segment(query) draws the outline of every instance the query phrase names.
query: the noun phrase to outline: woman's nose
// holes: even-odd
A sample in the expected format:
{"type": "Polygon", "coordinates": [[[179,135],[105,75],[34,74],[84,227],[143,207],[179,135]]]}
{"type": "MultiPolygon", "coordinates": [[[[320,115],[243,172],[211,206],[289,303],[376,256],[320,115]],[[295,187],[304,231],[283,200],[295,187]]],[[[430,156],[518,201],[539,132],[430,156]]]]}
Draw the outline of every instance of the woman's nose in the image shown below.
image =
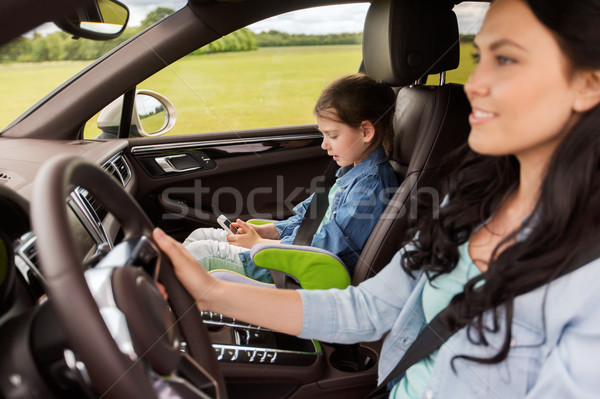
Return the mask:
{"type": "Polygon", "coordinates": [[[329,145],[328,140],[325,138],[324,137],[321,145],[321,147],[323,150],[327,150],[329,145]]]}
{"type": "Polygon", "coordinates": [[[489,85],[487,84],[486,71],[482,68],[481,64],[478,64],[464,85],[464,90],[468,98],[470,99],[477,96],[483,96],[489,94],[489,85]]]}

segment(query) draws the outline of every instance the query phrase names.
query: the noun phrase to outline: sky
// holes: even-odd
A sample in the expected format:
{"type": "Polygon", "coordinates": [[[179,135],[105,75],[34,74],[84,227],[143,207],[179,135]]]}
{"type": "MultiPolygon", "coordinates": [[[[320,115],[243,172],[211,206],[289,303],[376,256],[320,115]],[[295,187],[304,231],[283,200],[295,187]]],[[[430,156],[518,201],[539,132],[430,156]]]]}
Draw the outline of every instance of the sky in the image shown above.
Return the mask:
{"type": "MultiPolygon", "coordinates": [[[[272,29],[290,33],[321,34],[326,33],[359,32],[363,30],[364,19],[368,8],[368,3],[337,6],[330,6],[308,9],[285,14],[264,20],[248,27],[252,30],[258,32],[272,29]],[[348,19],[348,15],[353,16],[348,19]]],[[[488,7],[487,3],[460,4],[455,9],[459,22],[459,28],[462,33],[476,33],[479,29],[485,13],[488,7]]]]}
{"type": "MultiPolygon", "coordinates": [[[[362,32],[364,19],[368,7],[367,3],[336,6],[321,7],[292,12],[264,20],[249,26],[251,30],[257,33],[262,31],[277,30],[289,33],[319,34],[353,32],[362,32]]],[[[120,0],[129,7],[131,13],[129,26],[138,26],[148,13],[160,6],[178,10],[186,4],[188,0],[120,0]]],[[[459,22],[459,29],[461,33],[477,33],[488,5],[487,3],[463,3],[454,8],[459,22]]],[[[57,29],[52,24],[46,24],[36,30],[42,33],[48,33],[57,29]]]]}

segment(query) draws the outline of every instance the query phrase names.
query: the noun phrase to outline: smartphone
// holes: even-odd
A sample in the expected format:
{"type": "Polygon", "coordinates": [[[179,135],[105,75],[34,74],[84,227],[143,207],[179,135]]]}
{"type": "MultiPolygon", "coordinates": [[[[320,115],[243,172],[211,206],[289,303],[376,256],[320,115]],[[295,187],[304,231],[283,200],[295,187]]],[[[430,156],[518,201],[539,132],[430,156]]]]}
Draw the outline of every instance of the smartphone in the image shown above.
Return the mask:
{"type": "Polygon", "coordinates": [[[226,216],[222,215],[220,215],[217,219],[218,224],[229,234],[233,234],[237,233],[237,230],[233,227],[231,226],[231,222],[226,216]]]}

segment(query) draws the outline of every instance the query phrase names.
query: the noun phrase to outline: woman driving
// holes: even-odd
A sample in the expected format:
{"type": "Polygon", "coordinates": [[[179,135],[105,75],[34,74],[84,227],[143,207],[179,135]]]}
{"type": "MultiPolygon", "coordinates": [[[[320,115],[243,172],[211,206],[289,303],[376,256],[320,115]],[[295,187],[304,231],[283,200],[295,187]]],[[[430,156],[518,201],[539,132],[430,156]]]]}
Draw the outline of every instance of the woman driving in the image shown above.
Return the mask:
{"type": "Polygon", "coordinates": [[[394,380],[391,398],[471,397],[592,398],[600,391],[600,383],[595,366],[600,355],[600,259],[589,261],[572,271],[575,260],[598,245],[600,223],[600,0],[494,0],[474,44],[477,67],[464,87],[472,107],[467,153],[461,168],[446,182],[449,195],[437,218],[421,218],[407,235],[404,247],[380,273],[359,285],[342,290],[270,290],[218,281],[209,276],[178,243],[157,229],[153,238],[171,259],[178,277],[201,307],[287,333],[331,342],[348,343],[377,340],[387,333],[379,362],[379,380],[384,380],[427,324],[443,309],[445,322],[459,330],[436,350],[427,355],[394,380]]]}

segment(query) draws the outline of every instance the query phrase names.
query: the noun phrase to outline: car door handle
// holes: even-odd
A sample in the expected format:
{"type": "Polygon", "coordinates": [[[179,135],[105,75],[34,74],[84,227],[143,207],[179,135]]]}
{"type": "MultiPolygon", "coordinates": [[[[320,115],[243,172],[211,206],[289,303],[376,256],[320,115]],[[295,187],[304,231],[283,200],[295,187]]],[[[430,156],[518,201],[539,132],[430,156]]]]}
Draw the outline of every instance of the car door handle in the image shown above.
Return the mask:
{"type": "Polygon", "coordinates": [[[167,173],[178,173],[191,171],[201,169],[202,165],[193,157],[188,154],[181,154],[177,155],[174,155],[158,157],[155,158],[156,163],[167,173]]]}

